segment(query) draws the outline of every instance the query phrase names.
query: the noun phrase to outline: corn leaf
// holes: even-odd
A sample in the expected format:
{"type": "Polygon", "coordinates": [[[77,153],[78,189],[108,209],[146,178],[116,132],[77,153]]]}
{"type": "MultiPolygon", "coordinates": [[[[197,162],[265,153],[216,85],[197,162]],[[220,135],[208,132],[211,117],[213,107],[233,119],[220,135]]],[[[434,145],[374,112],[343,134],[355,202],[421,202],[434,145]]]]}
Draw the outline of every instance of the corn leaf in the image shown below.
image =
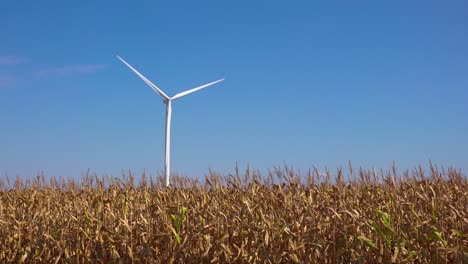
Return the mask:
{"type": "Polygon", "coordinates": [[[358,236],[357,238],[361,241],[369,246],[374,248],[377,249],[378,249],[377,245],[374,242],[367,238],[362,236],[358,236]]]}

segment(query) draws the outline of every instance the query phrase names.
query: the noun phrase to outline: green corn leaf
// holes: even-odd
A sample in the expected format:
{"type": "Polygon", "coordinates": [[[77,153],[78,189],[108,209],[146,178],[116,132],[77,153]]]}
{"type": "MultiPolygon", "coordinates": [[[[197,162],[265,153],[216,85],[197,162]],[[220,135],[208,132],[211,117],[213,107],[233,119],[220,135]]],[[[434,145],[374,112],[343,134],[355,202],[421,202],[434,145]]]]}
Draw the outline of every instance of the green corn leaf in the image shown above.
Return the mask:
{"type": "Polygon", "coordinates": [[[380,211],[382,210],[377,210],[377,212],[380,216],[382,221],[387,229],[391,230],[391,224],[389,215],[387,213],[380,211]]]}
{"type": "Polygon", "coordinates": [[[180,244],[181,240],[180,241],[180,236],[176,230],[172,227],[171,226],[171,230],[174,235],[174,236],[176,240],[177,244],[180,244]]]}
{"type": "Polygon", "coordinates": [[[187,208],[186,207],[182,207],[181,212],[182,220],[185,219],[186,214],[187,210],[187,208]]]}
{"type": "Polygon", "coordinates": [[[181,211],[179,215],[178,222],[178,227],[177,227],[180,232],[180,228],[184,219],[185,219],[185,214],[186,216],[187,209],[186,207],[182,207],[181,211]]]}
{"type": "Polygon", "coordinates": [[[460,231],[453,229],[451,231],[453,234],[463,238],[466,237],[468,237],[468,235],[465,234],[465,235],[460,232],[460,231]]]}
{"type": "Polygon", "coordinates": [[[404,259],[403,259],[402,263],[406,263],[410,262],[416,258],[417,256],[417,252],[415,251],[411,251],[408,256],[409,257],[407,257],[404,259]]]}
{"type": "Polygon", "coordinates": [[[374,242],[367,238],[362,236],[358,236],[357,238],[361,241],[369,246],[374,248],[377,249],[378,249],[377,245],[374,242]]]}
{"type": "Polygon", "coordinates": [[[385,239],[386,238],[384,234],[378,225],[374,221],[370,220],[370,223],[372,227],[379,236],[385,239]]]}
{"type": "Polygon", "coordinates": [[[429,236],[428,240],[431,241],[439,241],[442,245],[446,246],[447,244],[447,242],[443,239],[442,234],[442,233],[436,230],[433,230],[429,236]]]}
{"type": "Polygon", "coordinates": [[[177,222],[177,216],[172,214],[171,213],[171,218],[174,226],[176,226],[177,222]]]}

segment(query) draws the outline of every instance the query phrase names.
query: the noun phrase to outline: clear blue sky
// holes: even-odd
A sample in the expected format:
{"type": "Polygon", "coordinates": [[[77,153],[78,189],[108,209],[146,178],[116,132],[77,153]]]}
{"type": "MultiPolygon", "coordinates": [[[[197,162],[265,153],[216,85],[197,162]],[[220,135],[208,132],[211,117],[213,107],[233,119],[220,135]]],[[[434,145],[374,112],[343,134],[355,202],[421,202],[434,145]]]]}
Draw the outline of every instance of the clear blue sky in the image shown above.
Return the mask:
{"type": "Polygon", "coordinates": [[[163,169],[165,107],[160,97],[114,57],[119,54],[170,95],[225,76],[227,81],[176,101],[173,106],[172,161],[175,172],[193,177],[203,176],[209,168],[222,172],[232,172],[237,160],[243,169],[247,163],[261,170],[286,163],[304,171],[314,165],[333,169],[351,160],[355,166],[390,168],[393,160],[402,169],[432,162],[468,170],[468,6],[465,1],[369,1],[365,2],[302,1],[174,1],[170,5],[162,1],[134,2],[128,1],[5,1],[0,4],[0,171],[1,175],[32,177],[40,170],[49,176],[78,177],[89,168],[99,174],[118,176],[123,168],[139,174],[145,169],[152,174],[163,169]]]}

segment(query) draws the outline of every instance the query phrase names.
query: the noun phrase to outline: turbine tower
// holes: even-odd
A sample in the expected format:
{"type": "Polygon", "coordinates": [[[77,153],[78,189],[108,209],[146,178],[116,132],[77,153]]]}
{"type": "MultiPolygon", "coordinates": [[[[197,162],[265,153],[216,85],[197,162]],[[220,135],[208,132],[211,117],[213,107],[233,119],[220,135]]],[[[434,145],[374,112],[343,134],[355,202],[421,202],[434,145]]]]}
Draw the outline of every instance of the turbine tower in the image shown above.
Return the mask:
{"type": "Polygon", "coordinates": [[[166,104],[166,121],[165,144],[165,166],[166,186],[169,186],[170,182],[170,129],[171,123],[172,101],[215,84],[224,80],[225,79],[220,79],[210,83],[205,84],[183,92],[177,94],[172,97],[167,96],[163,91],[151,82],[134,68],[123,59],[119,56],[116,57],[119,59],[135,73],[148,85],[157,93],[164,98],[162,103],[166,104]]]}

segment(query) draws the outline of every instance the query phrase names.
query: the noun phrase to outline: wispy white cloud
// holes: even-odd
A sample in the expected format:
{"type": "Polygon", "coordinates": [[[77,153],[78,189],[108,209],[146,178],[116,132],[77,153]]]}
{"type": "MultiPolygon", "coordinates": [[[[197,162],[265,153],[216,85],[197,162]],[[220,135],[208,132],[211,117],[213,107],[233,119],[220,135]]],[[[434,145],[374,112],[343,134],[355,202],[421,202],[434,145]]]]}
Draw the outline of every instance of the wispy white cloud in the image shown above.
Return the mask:
{"type": "Polygon", "coordinates": [[[0,56],[0,65],[15,65],[20,64],[24,62],[24,60],[18,57],[12,55],[8,55],[6,56],[0,56]]]}
{"type": "Polygon", "coordinates": [[[67,66],[52,68],[43,69],[39,71],[38,70],[38,74],[43,76],[46,75],[55,75],[74,74],[93,73],[106,67],[106,65],[102,64],[89,64],[85,65],[81,65],[67,66]]]}

